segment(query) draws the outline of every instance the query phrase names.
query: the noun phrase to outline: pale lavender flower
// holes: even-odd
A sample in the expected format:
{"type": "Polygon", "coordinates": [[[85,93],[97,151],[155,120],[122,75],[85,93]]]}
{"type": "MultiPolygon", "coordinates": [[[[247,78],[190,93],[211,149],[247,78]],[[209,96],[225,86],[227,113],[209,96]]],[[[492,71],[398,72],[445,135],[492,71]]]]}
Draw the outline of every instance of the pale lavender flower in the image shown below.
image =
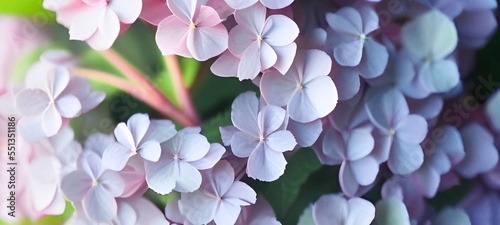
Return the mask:
{"type": "Polygon", "coordinates": [[[119,196],[124,192],[125,184],[118,172],[106,169],[101,162],[101,158],[94,152],[89,150],[83,152],[81,156],[78,170],[72,172],[64,177],[61,186],[63,191],[67,198],[73,202],[82,202],[83,210],[88,218],[96,222],[110,222],[117,214],[117,203],[115,198],[119,196]]]}
{"type": "Polygon", "coordinates": [[[497,148],[495,147],[493,135],[483,126],[475,122],[473,122],[466,125],[460,129],[462,135],[465,153],[465,158],[457,165],[456,170],[460,175],[466,178],[472,178],[478,175],[489,171],[497,165],[499,158],[499,153],[497,148]]]}
{"type": "Polygon", "coordinates": [[[500,224],[500,216],[498,213],[500,209],[500,194],[496,191],[489,190],[477,182],[474,185],[472,189],[468,194],[459,204],[460,206],[464,208],[468,215],[472,224],[475,225],[495,225],[500,224]]]}
{"type": "Polygon", "coordinates": [[[388,165],[392,172],[396,174],[403,175],[409,174],[415,171],[422,165],[424,156],[420,143],[424,140],[428,130],[426,121],[422,116],[414,114],[409,114],[409,109],[405,99],[400,91],[386,87],[371,88],[367,91],[365,101],[365,107],[372,123],[378,128],[375,135],[378,142],[382,143],[377,151],[381,154],[380,158],[383,162],[388,158],[388,165]]]}
{"type": "Polygon", "coordinates": [[[222,160],[211,169],[202,171],[203,178],[203,182],[199,190],[191,193],[181,193],[180,210],[191,223],[196,224],[206,224],[213,220],[217,225],[231,225],[235,223],[241,211],[241,206],[247,206],[256,203],[256,192],[249,186],[242,182],[234,180],[234,171],[230,164],[226,161],[222,160]]]}
{"type": "Polygon", "coordinates": [[[449,18],[438,10],[432,10],[419,16],[407,24],[402,29],[402,42],[404,49],[417,67],[417,75],[411,85],[421,85],[419,89],[412,91],[411,87],[405,91],[406,95],[412,96],[420,98],[425,97],[431,93],[438,92],[438,93],[447,92],[459,84],[460,75],[456,63],[452,60],[445,58],[456,49],[458,39],[456,27],[449,18]],[[431,33],[427,32],[430,27],[438,32],[431,33]],[[423,91],[427,94],[416,93],[423,91]]]}
{"type": "Polygon", "coordinates": [[[227,49],[228,39],[228,34],[216,10],[209,6],[201,5],[201,1],[197,0],[168,0],[167,4],[173,15],[166,18],[159,23],[156,35],[156,41],[163,55],[177,54],[186,57],[192,57],[199,61],[204,61],[221,53],[227,49]]]}
{"type": "Polygon", "coordinates": [[[144,159],[149,161],[156,162],[160,158],[161,152],[160,142],[161,143],[171,138],[176,133],[175,126],[170,120],[150,120],[148,114],[135,114],[128,119],[127,124],[123,123],[119,123],[115,129],[114,134],[117,140],[123,147],[110,148],[104,152],[102,157],[104,162],[108,168],[116,170],[121,170],[125,165],[128,159],[135,154],[139,154],[144,159]]]}
{"type": "Polygon", "coordinates": [[[262,3],[264,6],[270,9],[280,9],[288,6],[294,1],[292,0],[225,0],[226,3],[233,8],[239,10],[250,7],[258,2],[262,3]]]}
{"type": "Polygon", "coordinates": [[[299,29],[293,20],[283,15],[272,15],[266,18],[266,8],[259,3],[245,9],[236,11],[234,15],[238,25],[231,29],[229,33],[229,49],[232,53],[241,58],[241,60],[238,66],[237,76],[240,80],[247,79],[253,79],[261,72],[273,67],[283,74],[287,72],[291,65],[294,58],[297,47],[294,41],[297,37],[299,33],[299,29]]]}
{"type": "Polygon", "coordinates": [[[231,145],[232,152],[238,157],[243,158],[248,157],[247,171],[247,175],[253,178],[265,181],[273,181],[279,178],[284,172],[287,162],[282,152],[293,150],[297,143],[291,132],[284,129],[283,125],[286,121],[286,111],[280,107],[268,105],[259,108],[259,102],[254,92],[246,92],[238,96],[234,101],[232,105],[231,118],[234,126],[224,127],[220,129],[223,137],[226,140],[225,145],[231,145]]]}
{"type": "Polygon", "coordinates": [[[287,111],[291,119],[301,123],[307,123],[326,116],[335,108],[338,99],[337,94],[336,87],[332,80],[328,75],[331,68],[331,59],[327,54],[319,50],[308,50],[306,51],[298,51],[291,68],[283,75],[275,70],[271,70],[264,73],[261,79],[260,84],[261,93],[266,101],[270,104],[282,107],[286,106],[287,111]]]}
{"type": "Polygon", "coordinates": [[[192,192],[199,188],[202,182],[202,177],[199,170],[205,170],[213,167],[220,159],[226,150],[219,144],[210,144],[204,136],[199,134],[200,129],[185,128],[177,133],[174,137],[161,144],[161,158],[156,162],[146,161],[146,177],[149,187],[153,190],[161,194],[166,194],[170,192],[174,189],[180,192],[192,192]]]}
{"type": "Polygon", "coordinates": [[[312,209],[312,217],[315,225],[370,225],[375,216],[375,208],[373,204],[367,200],[356,197],[346,200],[343,196],[335,194],[330,194],[321,196],[318,201],[315,202],[312,209]]]}

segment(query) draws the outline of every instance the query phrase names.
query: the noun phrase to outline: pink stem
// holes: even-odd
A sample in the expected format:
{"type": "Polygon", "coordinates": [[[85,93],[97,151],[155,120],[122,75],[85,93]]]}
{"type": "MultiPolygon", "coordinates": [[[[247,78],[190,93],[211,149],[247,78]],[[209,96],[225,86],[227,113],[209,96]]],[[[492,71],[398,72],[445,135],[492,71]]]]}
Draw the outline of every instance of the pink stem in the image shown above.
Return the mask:
{"type": "Polygon", "coordinates": [[[199,122],[198,116],[195,109],[189,92],[183,81],[182,72],[177,56],[173,55],[164,56],[165,61],[167,69],[168,69],[172,79],[175,90],[179,98],[183,111],[187,113],[191,118],[195,118],[199,122]]]}
{"type": "Polygon", "coordinates": [[[165,116],[171,118],[179,123],[184,126],[192,126],[197,125],[195,121],[188,117],[182,112],[175,107],[168,101],[169,105],[165,102],[164,98],[153,97],[148,95],[149,93],[147,89],[138,89],[137,86],[128,81],[124,79],[108,73],[103,72],[90,69],[82,68],[72,68],[72,74],[83,77],[113,86],[131,95],[144,102],[165,116]]]}

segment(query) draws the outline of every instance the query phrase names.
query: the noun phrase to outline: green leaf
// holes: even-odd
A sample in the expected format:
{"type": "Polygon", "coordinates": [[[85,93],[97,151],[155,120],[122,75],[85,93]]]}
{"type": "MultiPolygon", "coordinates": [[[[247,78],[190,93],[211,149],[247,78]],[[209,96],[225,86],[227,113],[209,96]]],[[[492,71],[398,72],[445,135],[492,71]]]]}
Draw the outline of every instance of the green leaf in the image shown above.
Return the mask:
{"type": "Polygon", "coordinates": [[[55,13],[51,11],[44,9],[42,5],[43,0],[0,0],[0,14],[9,14],[29,16],[33,16],[33,19],[37,19],[41,21],[55,21],[55,13]]]}
{"type": "Polygon", "coordinates": [[[210,143],[222,143],[221,135],[219,129],[219,127],[230,125],[232,124],[231,119],[231,109],[229,108],[224,111],[224,112],[217,115],[206,122],[202,125],[202,129],[201,133],[207,138],[210,143]]]}
{"type": "Polygon", "coordinates": [[[194,59],[190,58],[178,57],[179,62],[181,66],[181,69],[183,73],[183,78],[184,84],[188,89],[192,87],[198,75],[199,70],[201,65],[201,63],[194,59]]]}
{"type": "MultiPolygon", "coordinates": [[[[281,221],[286,220],[286,217],[292,216],[288,213],[288,211],[298,196],[302,186],[311,174],[321,168],[322,166],[314,152],[310,149],[300,149],[288,160],[288,164],[284,174],[276,181],[269,183],[253,181],[252,184],[256,191],[262,193],[266,199],[272,206],[276,214],[277,218],[281,221]]],[[[298,216],[303,212],[299,212],[299,214],[294,216],[296,217],[295,224],[298,219],[298,216]]],[[[282,224],[288,224],[287,222],[282,224]]]]}

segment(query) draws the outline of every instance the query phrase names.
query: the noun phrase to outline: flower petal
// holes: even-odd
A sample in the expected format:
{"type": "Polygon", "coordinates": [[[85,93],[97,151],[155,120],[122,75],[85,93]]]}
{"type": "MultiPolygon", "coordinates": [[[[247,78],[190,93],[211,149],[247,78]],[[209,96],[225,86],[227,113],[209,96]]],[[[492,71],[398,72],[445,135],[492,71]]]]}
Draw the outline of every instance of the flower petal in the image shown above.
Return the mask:
{"type": "Polygon", "coordinates": [[[262,32],[262,36],[265,42],[272,46],[284,46],[289,44],[293,42],[297,37],[299,33],[299,29],[296,23],[291,19],[283,15],[270,15],[267,19],[264,27],[262,32]]]}

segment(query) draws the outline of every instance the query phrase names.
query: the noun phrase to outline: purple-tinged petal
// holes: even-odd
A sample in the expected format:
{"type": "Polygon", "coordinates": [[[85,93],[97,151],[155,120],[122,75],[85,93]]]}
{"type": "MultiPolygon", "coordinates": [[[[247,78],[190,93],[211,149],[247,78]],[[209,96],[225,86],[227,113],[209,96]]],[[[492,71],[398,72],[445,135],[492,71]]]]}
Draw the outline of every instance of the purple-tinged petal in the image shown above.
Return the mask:
{"type": "Polygon", "coordinates": [[[326,20],[328,24],[333,30],[342,34],[346,34],[356,36],[360,35],[362,32],[362,20],[361,16],[357,10],[351,7],[344,7],[340,9],[335,13],[326,13],[326,20]]]}
{"type": "Polygon", "coordinates": [[[125,183],[123,179],[120,175],[120,174],[114,171],[109,170],[105,170],[99,179],[97,185],[101,185],[107,192],[110,196],[117,197],[121,195],[124,192],[125,188],[125,183]]]}
{"type": "Polygon", "coordinates": [[[360,78],[357,71],[356,70],[352,68],[351,68],[346,67],[342,68],[336,73],[331,77],[336,85],[338,92],[339,100],[348,100],[354,97],[359,91],[361,85],[360,80],[360,78]]]}
{"type": "Polygon", "coordinates": [[[249,7],[253,5],[259,1],[257,0],[225,0],[225,1],[230,7],[235,9],[238,10],[244,9],[249,7]]]}
{"type": "Polygon", "coordinates": [[[235,205],[229,202],[223,201],[218,205],[217,211],[214,217],[214,222],[218,225],[234,225],[241,211],[241,207],[237,205],[235,205]]]}
{"type": "Polygon", "coordinates": [[[336,87],[332,80],[329,76],[322,76],[306,83],[302,89],[299,89],[288,105],[289,114],[292,119],[303,123],[310,122],[316,119],[322,118],[332,112],[336,105],[338,100],[336,87]]]}
{"type": "Polygon", "coordinates": [[[270,104],[282,107],[287,105],[290,99],[294,94],[297,88],[297,82],[295,78],[296,71],[290,70],[286,76],[282,74],[275,70],[271,70],[265,72],[262,77],[260,83],[260,87],[262,95],[266,102],[270,104]]]}
{"type": "Polygon", "coordinates": [[[347,201],[340,195],[329,194],[329,195],[322,195],[318,201],[314,203],[313,212],[312,211],[315,224],[320,225],[334,224],[336,225],[341,223],[348,215],[348,208],[347,201]]]}
{"type": "Polygon", "coordinates": [[[178,17],[180,19],[185,23],[189,24],[192,20],[196,12],[200,6],[198,5],[198,1],[196,0],[167,0],[167,5],[174,15],[178,17]]]}
{"type": "Polygon", "coordinates": [[[329,74],[331,70],[332,62],[331,58],[324,52],[319,50],[308,50],[304,51],[303,74],[303,79],[302,77],[304,83],[308,83],[316,78],[329,74]]]}
{"type": "Polygon", "coordinates": [[[178,165],[179,171],[178,179],[176,179],[176,181],[175,190],[179,192],[192,192],[196,190],[201,187],[200,186],[202,181],[202,178],[200,172],[194,167],[188,163],[186,162],[180,161],[178,165]]]}
{"type": "Polygon", "coordinates": [[[424,158],[423,152],[421,146],[418,144],[412,143],[408,143],[402,140],[395,138],[393,142],[388,161],[388,165],[392,172],[399,175],[406,175],[411,173],[415,171],[420,168],[423,162],[424,158]]]}
{"type": "Polygon", "coordinates": [[[335,129],[334,128],[330,128],[326,130],[325,129],[322,145],[322,152],[330,159],[335,160],[331,163],[340,164],[347,159],[346,152],[345,141],[341,133],[335,129]]]}
{"type": "Polygon", "coordinates": [[[266,137],[266,141],[265,142],[267,146],[271,149],[275,151],[282,152],[292,150],[297,144],[293,135],[290,131],[286,130],[282,130],[273,133],[270,135],[266,137]]]}
{"type": "Polygon", "coordinates": [[[102,163],[105,167],[110,169],[112,170],[119,171],[123,169],[131,156],[132,156],[132,152],[128,149],[122,145],[118,143],[113,143],[107,147],[104,151],[102,155],[102,163]]]}
{"type": "Polygon", "coordinates": [[[261,132],[260,134],[260,138],[266,138],[281,127],[286,118],[286,111],[283,109],[279,107],[271,105],[267,105],[262,108],[258,115],[258,122],[259,128],[261,132]]]}
{"type": "Polygon", "coordinates": [[[221,134],[221,138],[224,145],[227,146],[231,145],[232,140],[234,135],[240,130],[234,126],[228,125],[230,126],[220,127],[219,126],[219,130],[221,134]]]}
{"type": "Polygon", "coordinates": [[[179,203],[181,206],[179,207],[181,212],[191,223],[196,224],[207,224],[214,219],[215,215],[217,211],[218,201],[214,201],[214,198],[206,193],[202,190],[198,190],[192,193],[181,193],[181,199],[179,203]]]}
{"type": "Polygon", "coordinates": [[[436,171],[431,168],[427,166],[423,166],[423,167],[419,169],[419,170],[412,174],[412,179],[416,189],[424,196],[428,198],[432,198],[435,196],[439,186],[440,182],[440,175],[436,171]]]}
{"type": "Polygon", "coordinates": [[[388,63],[389,55],[386,47],[380,44],[372,39],[366,39],[363,49],[363,56],[359,64],[358,68],[360,75],[367,79],[374,78],[381,75],[384,71],[388,63]]]}
{"type": "Polygon", "coordinates": [[[81,202],[85,196],[92,186],[92,177],[91,177],[83,171],[77,170],[72,172],[67,175],[62,179],[61,188],[68,199],[74,202],[81,202]]]}
{"type": "Polygon", "coordinates": [[[228,35],[229,35],[229,40],[228,47],[231,52],[232,53],[238,56],[241,56],[246,49],[254,42],[256,42],[256,34],[251,32],[248,28],[242,25],[237,25],[231,29],[228,35]]]}
{"type": "Polygon", "coordinates": [[[441,60],[432,63],[429,65],[425,65],[420,72],[421,78],[425,84],[435,91],[438,92],[447,92],[458,85],[460,81],[460,73],[458,70],[457,64],[451,60],[441,60]]]}
{"type": "Polygon", "coordinates": [[[489,131],[478,123],[471,123],[461,128],[460,130],[462,134],[465,152],[465,158],[457,165],[456,170],[459,174],[466,178],[472,178],[478,175],[478,174],[486,172],[492,169],[498,163],[499,155],[498,151],[494,144],[494,140],[489,131]]]}
{"type": "MultiPolygon", "coordinates": [[[[120,31],[120,22],[115,12],[111,9],[107,7],[105,11],[104,18],[98,26],[98,28],[94,34],[88,39],[85,41],[94,49],[99,50],[103,50],[111,48],[111,47],[118,36],[120,31]]],[[[89,20],[87,18],[82,21],[89,20]]]]}
{"type": "Polygon", "coordinates": [[[146,162],[146,180],[150,188],[154,191],[161,194],[168,194],[174,189],[176,180],[178,177],[179,169],[178,164],[175,160],[167,158],[167,156],[162,156],[158,162],[146,162]]]}
{"type": "Polygon", "coordinates": [[[272,15],[267,18],[266,23],[262,32],[262,36],[265,42],[273,46],[284,46],[289,44],[293,42],[297,37],[299,33],[299,29],[296,23],[291,19],[283,15],[272,15]]]}
{"type": "Polygon", "coordinates": [[[136,143],[132,134],[129,128],[129,127],[126,126],[126,124],[122,122],[117,125],[114,131],[114,135],[118,142],[124,146],[128,149],[135,152],[136,148],[136,143]]]}
{"type": "Polygon", "coordinates": [[[313,145],[318,139],[320,135],[323,130],[323,124],[321,120],[315,120],[311,122],[307,123],[300,123],[290,119],[287,128],[292,133],[296,140],[299,146],[304,147],[309,147],[313,145]]]}
{"type": "Polygon", "coordinates": [[[359,9],[359,12],[361,16],[363,22],[363,27],[362,31],[364,34],[368,34],[375,30],[379,28],[379,17],[377,13],[373,8],[374,7],[366,6],[359,9]]]}
{"type": "Polygon", "coordinates": [[[116,216],[117,212],[117,205],[116,201],[104,188],[99,185],[97,185],[89,191],[89,192],[85,197],[82,202],[83,204],[83,208],[87,217],[97,222],[108,222],[112,220],[116,216]]]}
{"type": "Polygon", "coordinates": [[[277,59],[277,55],[276,53],[270,45],[265,42],[261,42],[260,51],[261,70],[265,70],[270,68],[271,67],[276,63],[277,59]]]}
{"type": "Polygon", "coordinates": [[[497,91],[496,93],[491,96],[488,100],[486,104],[485,111],[485,113],[491,123],[492,127],[498,132],[500,132],[500,116],[498,113],[500,110],[500,91],[497,91]]]}
{"type": "Polygon", "coordinates": [[[287,162],[285,158],[281,152],[273,151],[262,146],[258,147],[260,148],[255,149],[249,157],[248,162],[247,169],[247,173],[249,177],[260,180],[269,182],[278,179],[284,173],[287,162]]]}
{"type": "Polygon", "coordinates": [[[365,107],[369,117],[372,123],[380,129],[386,132],[404,118],[409,114],[409,110],[406,101],[404,97],[398,90],[394,89],[389,89],[386,87],[379,87],[375,88],[372,88],[367,91],[365,99],[365,107]]]}
{"type": "Polygon", "coordinates": [[[124,23],[129,24],[133,23],[139,16],[141,12],[142,8],[142,0],[113,0],[108,3],[108,7],[110,7],[117,15],[120,21],[124,23]]]}
{"type": "Polygon", "coordinates": [[[154,141],[149,141],[140,145],[140,149],[138,152],[138,153],[142,158],[146,160],[155,162],[159,160],[161,153],[161,148],[159,143],[154,141]]]}
{"type": "Polygon", "coordinates": [[[257,137],[251,136],[243,132],[237,132],[233,137],[231,143],[231,149],[234,155],[238,157],[243,158],[250,156],[250,155],[258,146],[262,144],[259,138],[260,137],[257,137]]]}
{"type": "Polygon", "coordinates": [[[240,63],[238,67],[238,76],[240,80],[249,79],[253,79],[258,75],[261,70],[262,64],[261,66],[260,51],[260,47],[258,42],[253,42],[243,53],[240,63]]]}
{"type": "Polygon", "coordinates": [[[62,120],[61,116],[54,105],[52,104],[53,105],[49,105],[45,112],[43,113],[42,118],[42,126],[45,132],[45,133],[48,137],[56,135],[60,129],[62,125],[62,120]]]}
{"type": "MultiPolygon", "coordinates": [[[[260,34],[264,26],[266,18],[266,7],[259,3],[255,4],[256,0],[252,0],[250,1],[245,1],[249,3],[253,2],[250,7],[240,10],[235,11],[234,16],[237,23],[246,27],[250,30],[255,34],[260,34]]],[[[227,1],[231,1],[230,0],[225,0],[230,6],[231,4],[227,1]]]]}
{"type": "Polygon", "coordinates": [[[408,143],[414,143],[418,144],[422,142],[426,136],[428,127],[426,121],[421,115],[411,114],[404,118],[397,124],[395,125],[394,129],[396,137],[408,143]]]}
{"type": "Polygon", "coordinates": [[[150,123],[149,116],[146,114],[135,114],[129,118],[127,122],[127,126],[131,133],[133,138],[134,142],[137,146],[139,142],[140,143],[147,131],[150,123]]]}
{"type": "Polygon", "coordinates": [[[334,48],[334,57],[337,62],[341,65],[343,66],[347,66],[351,67],[356,66],[360,64],[363,54],[363,49],[364,43],[360,40],[353,37],[354,38],[350,41],[345,43],[343,43],[335,47],[334,48]]]}
{"type": "Polygon", "coordinates": [[[82,106],[79,100],[79,99],[72,95],[67,95],[57,99],[55,103],[58,110],[62,117],[71,118],[75,117],[79,113],[82,108],[82,106]]]}
{"type": "Polygon", "coordinates": [[[356,197],[355,197],[348,200],[347,203],[349,215],[347,217],[345,221],[345,225],[370,225],[373,220],[375,216],[375,209],[374,205],[370,202],[366,200],[356,197]]]}
{"type": "Polygon", "coordinates": [[[350,166],[349,165],[350,162],[343,162],[340,168],[339,175],[339,179],[340,185],[342,190],[345,195],[351,197],[355,195],[359,188],[359,184],[356,180],[354,176],[353,172],[350,166]]]}
{"type": "Polygon", "coordinates": [[[99,25],[100,20],[98,18],[103,18],[106,13],[106,8],[104,5],[99,7],[90,7],[83,11],[75,15],[72,20],[69,30],[70,40],[86,40],[90,38],[96,31],[99,25]],[[78,22],[79,21],[87,21],[86,23],[78,22]],[[97,19],[89,19],[90,18],[95,18],[97,19]]]}
{"type": "Polygon", "coordinates": [[[256,201],[256,192],[248,185],[240,181],[235,181],[227,191],[224,195],[224,200],[227,201],[231,200],[230,201],[240,206],[247,206],[255,203],[256,201]]]}
{"type": "Polygon", "coordinates": [[[215,143],[210,145],[210,148],[207,154],[201,159],[196,161],[190,162],[190,164],[199,170],[203,170],[211,168],[218,162],[226,151],[226,149],[221,145],[217,143],[215,143]]]}
{"type": "Polygon", "coordinates": [[[372,127],[363,127],[361,128],[354,129],[350,132],[346,142],[346,160],[355,161],[365,157],[374,149],[375,142],[371,134],[372,127]]]}
{"type": "Polygon", "coordinates": [[[293,3],[293,0],[261,0],[262,4],[268,8],[271,9],[281,9],[286,7],[293,3]]]}
{"type": "Polygon", "coordinates": [[[371,184],[374,182],[379,170],[379,164],[377,160],[373,157],[372,156],[368,156],[358,160],[354,161],[350,161],[349,164],[352,174],[355,180],[361,185],[366,186],[371,184]]]}

